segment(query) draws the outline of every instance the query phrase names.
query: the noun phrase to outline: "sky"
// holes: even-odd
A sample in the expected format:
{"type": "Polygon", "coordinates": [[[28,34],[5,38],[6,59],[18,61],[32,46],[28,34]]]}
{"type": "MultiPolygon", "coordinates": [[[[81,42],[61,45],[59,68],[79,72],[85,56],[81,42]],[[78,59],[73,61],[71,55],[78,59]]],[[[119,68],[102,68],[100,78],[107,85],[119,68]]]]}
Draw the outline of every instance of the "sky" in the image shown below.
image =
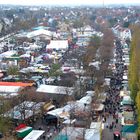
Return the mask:
{"type": "MultiPolygon", "coordinates": [[[[23,5],[48,5],[46,4],[53,5],[73,5],[71,4],[76,5],[92,5],[103,4],[103,0],[0,0],[0,4],[15,4],[20,5],[18,4],[23,5]]],[[[107,4],[128,4],[132,3],[130,4],[135,4],[139,3],[140,5],[140,0],[104,0],[104,3],[107,4]]]]}

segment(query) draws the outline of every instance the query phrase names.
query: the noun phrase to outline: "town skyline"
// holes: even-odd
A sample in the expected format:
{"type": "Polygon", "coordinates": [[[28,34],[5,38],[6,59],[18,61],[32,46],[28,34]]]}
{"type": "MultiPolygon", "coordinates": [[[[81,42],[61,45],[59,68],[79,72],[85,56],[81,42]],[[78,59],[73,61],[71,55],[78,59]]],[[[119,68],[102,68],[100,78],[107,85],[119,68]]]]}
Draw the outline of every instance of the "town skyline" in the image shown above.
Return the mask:
{"type": "Polygon", "coordinates": [[[105,4],[106,5],[115,4],[117,5],[122,4],[126,5],[124,4],[130,4],[135,5],[140,4],[140,1],[138,0],[122,0],[124,1],[118,0],[98,0],[100,1],[92,0],[82,0],[84,1],[76,0],[77,1],[73,0],[69,1],[63,0],[44,0],[38,1],[30,0],[26,1],[20,0],[5,0],[7,1],[0,0],[0,4],[5,4],[20,5],[61,5],[59,6],[64,5],[101,5],[105,4]]]}

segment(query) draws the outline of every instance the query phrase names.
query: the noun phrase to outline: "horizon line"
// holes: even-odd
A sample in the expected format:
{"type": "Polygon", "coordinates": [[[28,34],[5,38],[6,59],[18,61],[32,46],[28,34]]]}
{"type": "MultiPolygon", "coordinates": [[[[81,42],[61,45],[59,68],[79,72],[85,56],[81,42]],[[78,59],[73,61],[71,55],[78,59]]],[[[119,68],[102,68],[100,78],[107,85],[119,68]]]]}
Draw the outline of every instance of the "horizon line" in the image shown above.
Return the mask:
{"type": "MultiPolygon", "coordinates": [[[[91,4],[9,4],[11,3],[7,4],[4,4],[0,3],[0,7],[2,5],[6,6],[10,5],[8,6],[45,6],[43,7],[48,6],[56,6],[60,7],[67,6],[65,7],[76,6],[90,6],[88,7],[97,6],[103,6],[103,4],[93,4],[95,3],[91,4]]],[[[140,3],[125,3],[117,4],[119,3],[105,4],[104,2],[104,6],[140,6],[140,3]]]]}

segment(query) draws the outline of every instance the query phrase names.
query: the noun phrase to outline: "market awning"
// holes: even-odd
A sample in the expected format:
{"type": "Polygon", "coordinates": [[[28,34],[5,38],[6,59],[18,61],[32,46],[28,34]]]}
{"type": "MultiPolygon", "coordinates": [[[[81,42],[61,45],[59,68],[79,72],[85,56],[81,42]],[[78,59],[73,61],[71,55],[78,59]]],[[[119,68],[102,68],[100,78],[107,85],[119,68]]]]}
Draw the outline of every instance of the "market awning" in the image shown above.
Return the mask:
{"type": "Polygon", "coordinates": [[[125,133],[123,132],[128,133],[135,133],[137,129],[138,125],[136,124],[132,125],[124,125],[122,128],[122,132],[125,133]]]}
{"type": "Polygon", "coordinates": [[[34,83],[30,83],[16,82],[0,82],[0,86],[18,86],[23,87],[32,86],[33,84],[34,83]]]}
{"type": "Polygon", "coordinates": [[[22,140],[38,140],[38,138],[46,131],[40,130],[33,130],[22,140]]]}
{"type": "Polygon", "coordinates": [[[16,130],[18,138],[24,138],[26,136],[32,131],[32,127],[26,127],[28,126],[25,127],[18,130],[16,130]]]}

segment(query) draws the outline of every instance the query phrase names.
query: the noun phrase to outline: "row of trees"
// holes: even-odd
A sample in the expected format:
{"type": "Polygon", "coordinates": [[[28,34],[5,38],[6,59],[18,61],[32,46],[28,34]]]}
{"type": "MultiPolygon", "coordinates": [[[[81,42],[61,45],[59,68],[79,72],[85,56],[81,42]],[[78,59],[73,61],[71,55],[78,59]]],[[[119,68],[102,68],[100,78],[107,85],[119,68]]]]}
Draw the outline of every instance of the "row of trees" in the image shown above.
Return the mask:
{"type": "Polygon", "coordinates": [[[91,79],[96,78],[96,85],[102,85],[104,81],[104,79],[108,73],[109,69],[108,70],[109,63],[112,57],[113,57],[114,41],[114,36],[111,30],[109,29],[105,29],[103,30],[104,36],[102,38],[95,36],[92,37],[87,48],[84,58],[83,63],[84,63],[84,67],[87,72],[88,76],[92,77],[93,78],[91,79]],[[91,62],[99,62],[98,68],[92,65],[90,67],[89,64],[91,62]]]}
{"type": "MultiPolygon", "coordinates": [[[[131,96],[134,101],[136,104],[138,116],[137,118],[138,120],[139,125],[140,123],[140,62],[139,64],[140,60],[140,38],[139,40],[140,32],[140,25],[135,25],[134,27],[133,25],[132,32],[133,30],[133,35],[131,44],[130,53],[130,57],[129,74],[129,85],[131,92],[131,96]]],[[[139,134],[140,136],[140,132],[138,132],[139,134]]]]}
{"type": "Polygon", "coordinates": [[[100,47],[99,48],[99,55],[98,59],[100,62],[97,78],[96,87],[96,89],[95,89],[97,93],[96,92],[97,96],[96,98],[100,98],[98,97],[102,94],[101,93],[105,92],[104,89],[105,91],[104,80],[105,82],[105,77],[109,75],[109,70],[110,72],[109,65],[109,64],[112,58],[113,58],[114,42],[114,36],[111,30],[112,29],[107,28],[106,27],[103,31],[104,36],[103,36],[100,47]]]}

